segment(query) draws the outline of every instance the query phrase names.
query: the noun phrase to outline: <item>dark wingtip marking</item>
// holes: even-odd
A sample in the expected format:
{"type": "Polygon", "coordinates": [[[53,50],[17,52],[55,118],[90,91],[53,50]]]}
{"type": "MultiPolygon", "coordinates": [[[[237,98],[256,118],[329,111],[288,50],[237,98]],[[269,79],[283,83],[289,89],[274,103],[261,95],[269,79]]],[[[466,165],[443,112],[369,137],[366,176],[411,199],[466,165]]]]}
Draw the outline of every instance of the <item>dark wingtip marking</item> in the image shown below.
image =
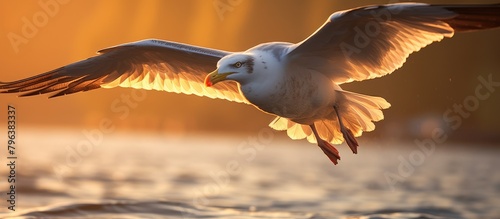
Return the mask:
{"type": "Polygon", "coordinates": [[[19,97],[25,97],[34,96],[42,94],[41,92],[36,91],[32,92],[24,93],[18,96],[19,97]]]}
{"type": "Polygon", "coordinates": [[[48,97],[50,99],[55,98],[66,95],[64,92],[59,92],[55,94],[48,97]]]}
{"type": "Polygon", "coordinates": [[[446,21],[455,31],[459,32],[472,31],[476,30],[497,28],[500,27],[500,4],[491,4],[487,5],[480,5],[446,6],[442,6],[448,10],[449,10],[458,14],[458,16],[446,21]]]}

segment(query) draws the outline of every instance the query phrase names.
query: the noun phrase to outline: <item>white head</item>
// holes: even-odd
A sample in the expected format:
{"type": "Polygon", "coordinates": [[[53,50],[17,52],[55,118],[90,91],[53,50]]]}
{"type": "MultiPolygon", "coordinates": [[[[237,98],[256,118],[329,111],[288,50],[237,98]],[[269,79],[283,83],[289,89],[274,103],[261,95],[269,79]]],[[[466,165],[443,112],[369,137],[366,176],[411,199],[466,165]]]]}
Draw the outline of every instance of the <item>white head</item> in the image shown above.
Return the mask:
{"type": "Polygon", "coordinates": [[[217,65],[217,70],[207,75],[205,81],[205,85],[209,87],[214,85],[219,82],[227,80],[232,80],[243,84],[250,80],[254,74],[255,60],[251,54],[239,53],[235,53],[222,58],[217,65]]]}

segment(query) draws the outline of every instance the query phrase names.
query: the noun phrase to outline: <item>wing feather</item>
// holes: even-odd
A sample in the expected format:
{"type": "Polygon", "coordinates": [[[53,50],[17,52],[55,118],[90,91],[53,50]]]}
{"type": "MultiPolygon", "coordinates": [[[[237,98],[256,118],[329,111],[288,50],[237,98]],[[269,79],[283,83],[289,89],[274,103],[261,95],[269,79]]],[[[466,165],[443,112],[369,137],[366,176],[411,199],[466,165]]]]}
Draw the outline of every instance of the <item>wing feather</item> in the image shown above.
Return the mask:
{"type": "Polygon", "coordinates": [[[402,66],[410,54],[416,52],[434,42],[440,41],[446,37],[452,37],[455,32],[473,31],[483,29],[495,28],[500,26],[500,4],[484,5],[432,5],[416,3],[402,3],[380,6],[372,6],[334,13],[323,26],[318,29],[315,33],[301,43],[295,44],[293,49],[288,55],[291,64],[317,70],[327,75],[338,84],[375,78],[389,74],[402,66]]]}
{"type": "Polygon", "coordinates": [[[11,82],[0,82],[0,93],[14,93],[25,92],[20,96],[29,96],[50,93],[55,93],[50,97],[54,97],[101,88],[128,87],[138,89],[155,90],[197,95],[223,99],[231,101],[248,103],[239,91],[238,85],[233,82],[216,84],[213,88],[204,86],[204,79],[208,73],[215,69],[218,60],[231,53],[227,52],[177,43],[152,39],[121,45],[99,51],[99,55],[32,77],[11,82]]]}

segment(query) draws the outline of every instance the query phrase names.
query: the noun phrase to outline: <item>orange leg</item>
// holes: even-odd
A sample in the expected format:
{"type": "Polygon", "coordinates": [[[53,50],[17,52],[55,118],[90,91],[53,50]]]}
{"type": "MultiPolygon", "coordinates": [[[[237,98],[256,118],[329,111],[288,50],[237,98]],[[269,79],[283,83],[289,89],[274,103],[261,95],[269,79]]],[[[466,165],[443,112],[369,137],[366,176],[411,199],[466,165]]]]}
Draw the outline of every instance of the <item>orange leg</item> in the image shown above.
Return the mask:
{"type": "Polygon", "coordinates": [[[334,106],[335,111],[337,115],[340,127],[341,132],[343,135],[345,141],[348,145],[353,153],[356,154],[357,154],[357,148],[359,145],[352,132],[352,131],[344,126],[340,115],[338,110],[337,106],[334,106]]]}
{"type": "Polygon", "coordinates": [[[326,141],[320,138],[319,134],[318,133],[314,124],[310,126],[313,132],[318,143],[318,145],[322,150],[335,165],[339,164],[338,163],[338,160],[340,160],[340,156],[338,151],[336,148],[326,141]]]}

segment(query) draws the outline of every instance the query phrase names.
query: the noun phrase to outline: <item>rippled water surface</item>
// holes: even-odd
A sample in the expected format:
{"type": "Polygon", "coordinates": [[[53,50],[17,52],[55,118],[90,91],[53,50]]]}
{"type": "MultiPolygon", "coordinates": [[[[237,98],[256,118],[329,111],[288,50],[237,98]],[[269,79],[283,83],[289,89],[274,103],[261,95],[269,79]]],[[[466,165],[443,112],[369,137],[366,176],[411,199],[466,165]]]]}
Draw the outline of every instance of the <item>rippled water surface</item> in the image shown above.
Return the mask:
{"type": "MultiPolygon", "coordinates": [[[[358,155],[351,155],[345,145],[339,146],[342,157],[341,163],[334,167],[317,147],[302,141],[293,141],[275,136],[256,135],[252,136],[192,135],[177,136],[144,134],[108,134],[101,136],[84,135],[81,131],[60,131],[20,130],[18,138],[17,183],[16,212],[10,212],[3,200],[0,217],[43,218],[259,218],[470,218],[500,218],[500,150],[488,147],[448,144],[437,146],[434,152],[427,154],[416,146],[411,144],[363,142],[358,155]]],[[[4,180],[0,181],[2,191],[7,190],[7,167],[0,168],[4,180]]]]}

